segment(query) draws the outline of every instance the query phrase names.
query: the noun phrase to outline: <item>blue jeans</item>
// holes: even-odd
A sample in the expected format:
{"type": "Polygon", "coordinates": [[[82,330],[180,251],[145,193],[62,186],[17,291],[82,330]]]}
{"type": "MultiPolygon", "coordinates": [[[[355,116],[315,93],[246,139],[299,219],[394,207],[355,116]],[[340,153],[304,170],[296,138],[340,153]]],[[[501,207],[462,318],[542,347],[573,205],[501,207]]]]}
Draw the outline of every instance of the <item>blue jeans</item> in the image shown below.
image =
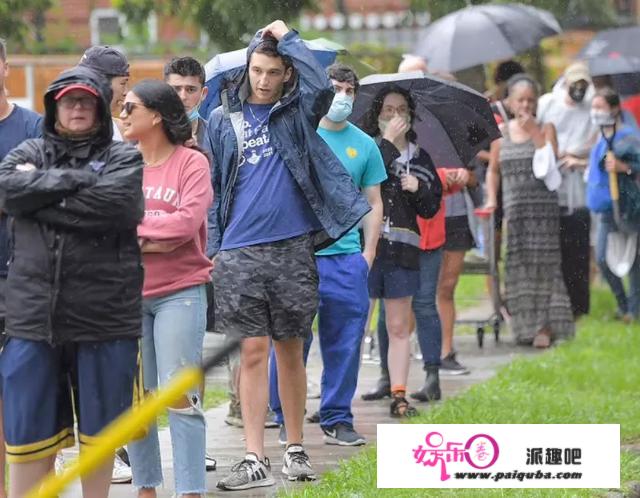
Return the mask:
{"type": "MultiPolygon", "coordinates": [[[[436,293],[443,252],[442,247],[434,250],[420,251],[420,281],[419,288],[412,301],[412,306],[416,319],[416,323],[419,346],[423,357],[424,366],[440,366],[441,360],[442,338],[441,324],[436,305],[436,293]]],[[[382,301],[379,306],[380,310],[377,331],[381,363],[381,368],[384,372],[388,372],[388,365],[387,361],[389,342],[386,326],[386,315],[382,301]]]]}
{"type": "Polygon", "coordinates": [[[607,240],[608,234],[616,229],[612,213],[602,213],[600,217],[598,228],[596,246],[596,261],[601,272],[611,289],[616,299],[619,311],[624,314],[629,313],[638,318],[640,311],[640,256],[636,255],[635,261],[629,273],[629,291],[628,296],[625,291],[623,280],[611,272],[606,262],[606,256],[607,240]]]}
{"type": "MultiPolygon", "coordinates": [[[[319,277],[318,333],[323,364],[321,384],[320,423],[322,427],[329,427],[339,423],[353,425],[353,415],[351,411],[351,405],[357,384],[360,360],[360,349],[367,317],[369,305],[367,285],[368,265],[360,253],[317,257],[316,261],[319,277]]],[[[282,423],[281,408],[277,390],[277,377],[275,356],[272,351],[270,366],[270,406],[276,414],[276,421],[282,423]]],[[[305,342],[304,354],[306,361],[311,343],[311,338],[305,342]]]]}
{"type": "MultiPolygon", "coordinates": [[[[198,285],[166,296],[145,299],[143,303],[143,334],[141,346],[145,390],[151,390],[168,383],[181,368],[190,365],[200,365],[202,358],[203,339],[205,331],[207,306],[205,285],[198,285]]],[[[199,389],[188,393],[189,408],[169,408],[169,424],[171,435],[176,494],[206,493],[205,472],[205,419],[202,409],[199,389]]],[[[154,424],[145,438],[130,443],[128,447],[133,475],[133,485],[139,488],[153,488],[162,484],[162,469],[157,428],[154,424]]]]}

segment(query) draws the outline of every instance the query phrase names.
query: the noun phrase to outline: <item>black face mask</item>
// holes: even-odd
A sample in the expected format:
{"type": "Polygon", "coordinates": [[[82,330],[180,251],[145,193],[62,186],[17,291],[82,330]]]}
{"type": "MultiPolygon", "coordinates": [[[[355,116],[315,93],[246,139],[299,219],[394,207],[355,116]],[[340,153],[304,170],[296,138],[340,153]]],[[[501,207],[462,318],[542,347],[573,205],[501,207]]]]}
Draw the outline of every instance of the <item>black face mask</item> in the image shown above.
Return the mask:
{"type": "Polygon", "coordinates": [[[576,103],[582,102],[584,98],[586,93],[587,87],[580,85],[573,85],[569,87],[568,93],[571,99],[576,103]]]}

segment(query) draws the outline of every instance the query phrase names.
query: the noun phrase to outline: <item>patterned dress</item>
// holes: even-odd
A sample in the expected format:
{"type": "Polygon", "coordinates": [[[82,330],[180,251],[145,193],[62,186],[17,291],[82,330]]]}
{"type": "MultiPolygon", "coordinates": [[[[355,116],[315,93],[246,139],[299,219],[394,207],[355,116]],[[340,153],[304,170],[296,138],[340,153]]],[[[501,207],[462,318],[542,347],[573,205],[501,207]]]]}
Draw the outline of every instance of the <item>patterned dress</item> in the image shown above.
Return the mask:
{"type": "Polygon", "coordinates": [[[520,144],[511,141],[506,128],[499,156],[506,225],[505,297],[507,309],[512,318],[511,327],[518,343],[530,344],[538,331],[545,327],[549,327],[553,339],[571,338],[576,332],[569,298],[564,284],[561,266],[559,211],[557,194],[548,190],[543,182],[534,177],[532,167],[535,146],[532,139],[520,144]]]}

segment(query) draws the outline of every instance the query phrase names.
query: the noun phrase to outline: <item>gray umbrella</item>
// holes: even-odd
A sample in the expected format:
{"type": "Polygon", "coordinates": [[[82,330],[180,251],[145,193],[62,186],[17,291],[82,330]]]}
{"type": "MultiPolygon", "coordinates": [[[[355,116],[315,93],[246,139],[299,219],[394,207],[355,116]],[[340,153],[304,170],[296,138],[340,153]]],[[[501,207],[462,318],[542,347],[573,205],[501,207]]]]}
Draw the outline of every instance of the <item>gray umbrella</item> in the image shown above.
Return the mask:
{"type": "Polygon", "coordinates": [[[442,17],[426,28],[414,49],[414,53],[425,59],[430,70],[452,72],[497,60],[508,59],[538,44],[541,39],[561,33],[561,29],[555,17],[547,11],[519,4],[485,4],[487,5],[470,6],[442,17]]]}
{"type": "Polygon", "coordinates": [[[640,27],[635,26],[608,30],[599,32],[578,54],[577,58],[587,60],[589,64],[589,69],[592,76],[623,74],[640,72],[640,27]]]}

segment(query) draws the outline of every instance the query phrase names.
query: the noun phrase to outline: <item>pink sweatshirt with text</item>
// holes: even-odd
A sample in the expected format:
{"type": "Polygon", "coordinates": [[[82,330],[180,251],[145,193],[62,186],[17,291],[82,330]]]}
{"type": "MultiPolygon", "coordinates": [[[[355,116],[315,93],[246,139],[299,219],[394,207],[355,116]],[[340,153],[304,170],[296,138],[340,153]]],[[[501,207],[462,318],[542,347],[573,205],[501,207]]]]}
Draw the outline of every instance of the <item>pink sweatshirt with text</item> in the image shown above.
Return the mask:
{"type": "Polygon", "coordinates": [[[167,295],[183,289],[210,281],[211,263],[206,256],[206,242],[207,212],[213,200],[213,196],[208,159],[201,153],[180,145],[167,160],[159,166],[143,168],[143,189],[145,200],[145,216],[138,228],[139,238],[155,242],[180,243],[179,247],[168,253],[143,253],[145,272],[143,292],[145,298],[167,295]]]}

